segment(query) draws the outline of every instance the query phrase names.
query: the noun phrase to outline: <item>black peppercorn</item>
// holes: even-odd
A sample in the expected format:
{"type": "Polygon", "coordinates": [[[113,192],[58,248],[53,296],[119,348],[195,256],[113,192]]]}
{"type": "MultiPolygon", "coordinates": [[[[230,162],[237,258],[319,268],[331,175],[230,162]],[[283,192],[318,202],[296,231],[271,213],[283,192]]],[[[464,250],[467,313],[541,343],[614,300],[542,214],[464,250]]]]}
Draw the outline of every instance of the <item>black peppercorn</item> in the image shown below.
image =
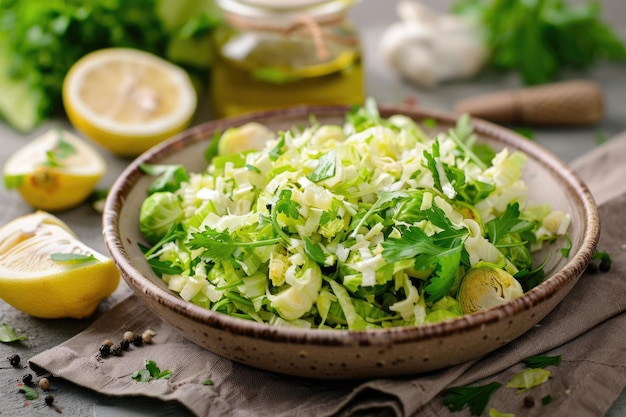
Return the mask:
{"type": "Polygon", "coordinates": [[[7,358],[10,364],[10,365],[15,367],[19,365],[21,360],[19,355],[15,354],[13,354],[7,358]]]}
{"type": "Polygon", "coordinates": [[[590,262],[587,267],[586,270],[587,273],[593,274],[597,272],[598,268],[597,264],[593,262],[590,262]]]}
{"type": "Polygon", "coordinates": [[[135,335],[133,339],[133,345],[136,346],[142,346],[143,342],[141,335],[135,335]]]}
{"type": "Polygon", "coordinates": [[[531,408],[534,406],[535,402],[535,400],[533,396],[528,395],[524,397],[523,402],[524,406],[527,408],[531,408]]]}
{"type": "Polygon", "coordinates": [[[101,345],[99,350],[101,354],[101,355],[106,356],[110,353],[111,349],[111,346],[107,344],[102,344],[104,345],[101,345]]]}
{"type": "Polygon", "coordinates": [[[130,341],[125,339],[122,339],[119,344],[122,350],[128,350],[130,346],[130,341]]]}
{"type": "Polygon", "coordinates": [[[22,381],[25,385],[30,386],[33,382],[33,375],[29,373],[30,374],[27,374],[22,377],[22,381]]]}
{"type": "Polygon", "coordinates": [[[611,262],[607,260],[603,259],[600,263],[599,266],[599,270],[602,272],[607,272],[610,270],[611,266],[611,262]]]}
{"type": "Polygon", "coordinates": [[[54,396],[52,395],[47,395],[45,398],[45,403],[49,406],[51,406],[53,404],[54,400],[54,396]]]}

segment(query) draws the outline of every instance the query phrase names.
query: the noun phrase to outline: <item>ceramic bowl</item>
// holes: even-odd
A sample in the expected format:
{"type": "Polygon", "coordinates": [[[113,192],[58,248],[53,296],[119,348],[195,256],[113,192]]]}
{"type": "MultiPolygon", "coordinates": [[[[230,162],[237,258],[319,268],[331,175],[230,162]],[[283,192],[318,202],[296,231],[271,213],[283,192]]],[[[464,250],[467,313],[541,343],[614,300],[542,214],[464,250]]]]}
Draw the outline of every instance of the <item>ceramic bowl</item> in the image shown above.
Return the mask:
{"type": "MultiPolygon", "coordinates": [[[[498,149],[522,150],[529,158],[523,176],[529,187],[531,200],[550,203],[553,208],[570,213],[572,220],[569,234],[572,244],[569,258],[565,259],[558,252],[562,245],[555,245],[548,250],[555,252],[546,268],[548,279],[519,298],[497,307],[453,320],[429,325],[360,331],[307,329],[278,327],[232,317],[208,310],[184,301],[174,293],[155,275],[143,257],[138,243],[143,242],[138,223],[140,207],[152,178],[143,174],[139,167],[141,163],[160,164],[182,163],[190,172],[200,171],[206,166],[202,154],[214,133],[252,121],[264,123],[272,129],[286,129],[296,125],[308,124],[310,114],[314,114],[318,122],[341,124],[348,107],[300,107],[214,121],[199,125],[145,152],[130,164],[111,188],[103,216],[105,242],[124,279],[137,296],[164,321],[178,330],[191,341],[229,359],[258,368],[284,374],[325,379],[348,379],[416,374],[446,367],[479,357],[515,340],[547,316],[571,290],[585,269],[593,254],[599,237],[599,219],[594,202],[587,188],[568,166],[545,149],[509,130],[480,120],[472,121],[480,140],[498,149]]],[[[381,116],[403,113],[417,120],[433,118],[442,129],[454,126],[456,115],[416,109],[380,105],[381,116]]]]}

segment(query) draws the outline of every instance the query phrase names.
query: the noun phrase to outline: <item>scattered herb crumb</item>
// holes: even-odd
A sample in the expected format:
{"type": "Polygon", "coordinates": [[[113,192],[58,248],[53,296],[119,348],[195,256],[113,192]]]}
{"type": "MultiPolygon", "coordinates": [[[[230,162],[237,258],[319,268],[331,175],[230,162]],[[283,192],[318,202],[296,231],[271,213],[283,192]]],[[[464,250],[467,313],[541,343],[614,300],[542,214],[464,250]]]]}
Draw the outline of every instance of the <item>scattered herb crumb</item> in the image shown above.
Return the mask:
{"type": "Polygon", "coordinates": [[[600,251],[596,251],[592,257],[592,262],[596,261],[600,261],[599,262],[598,268],[603,272],[608,272],[610,269],[612,262],[612,258],[608,252],[600,251]]]}
{"type": "Polygon", "coordinates": [[[165,370],[161,371],[154,361],[150,360],[146,360],[145,365],[145,369],[141,369],[134,372],[130,377],[138,382],[148,382],[154,379],[170,379],[172,374],[170,370],[165,370]]]}
{"type": "Polygon", "coordinates": [[[530,389],[546,382],[550,378],[551,374],[548,370],[540,368],[528,368],[514,376],[506,385],[507,388],[517,388],[517,393],[522,393],[530,389]]]}
{"type": "Polygon", "coordinates": [[[431,118],[427,118],[422,121],[422,124],[426,127],[430,129],[433,129],[437,127],[437,122],[436,120],[431,118]]]}
{"type": "Polygon", "coordinates": [[[562,359],[562,355],[554,356],[541,355],[532,356],[527,358],[522,361],[524,364],[530,368],[544,368],[548,366],[560,366],[562,359]]]}
{"type": "Polygon", "coordinates": [[[24,393],[25,398],[28,400],[32,400],[37,399],[39,395],[37,391],[34,389],[30,387],[26,386],[21,386],[20,385],[19,390],[24,393]]]}
{"type": "Polygon", "coordinates": [[[503,413],[494,408],[491,408],[489,412],[489,416],[492,417],[515,417],[515,414],[511,413],[503,413]]]}
{"type": "Polygon", "coordinates": [[[595,142],[597,145],[601,145],[605,143],[608,139],[606,134],[603,132],[600,131],[596,132],[594,136],[595,142]]]}
{"type": "Polygon", "coordinates": [[[543,406],[551,403],[553,400],[552,396],[551,395],[547,395],[543,397],[541,401],[543,406]]]}
{"type": "Polygon", "coordinates": [[[502,384],[496,382],[492,382],[482,386],[461,386],[451,387],[446,390],[447,394],[444,399],[444,405],[446,405],[450,411],[460,411],[468,407],[470,408],[471,415],[476,416],[480,416],[484,411],[491,396],[502,384]]]}
{"type": "Polygon", "coordinates": [[[202,384],[205,385],[211,386],[214,385],[213,381],[210,379],[208,379],[204,381],[203,380],[202,384]]]}

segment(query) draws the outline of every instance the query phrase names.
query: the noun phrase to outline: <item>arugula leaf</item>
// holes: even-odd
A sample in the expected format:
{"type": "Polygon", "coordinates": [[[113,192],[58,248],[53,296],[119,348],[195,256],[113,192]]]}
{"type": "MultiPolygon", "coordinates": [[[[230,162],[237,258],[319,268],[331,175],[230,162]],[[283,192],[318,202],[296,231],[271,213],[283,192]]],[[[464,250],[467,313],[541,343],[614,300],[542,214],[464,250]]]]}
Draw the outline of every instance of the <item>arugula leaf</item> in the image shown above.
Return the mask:
{"type": "Polygon", "coordinates": [[[277,238],[253,241],[245,242],[234,241],[232,237],[227,230],[219,232],[206,226],[205,231],[192,233],[192,237],[187,243],[191,249],[205,249],[204,255],[216,262],[227,259],[232,256],[237,248],[251,248],[272,245],[280,242],[282,238],[277,238]]]}
{"type": "Polygon", "coordinates": [[[219,145],[220,140],[222,132],[218,131],[214,133],[212,138],[204,152],[204,158],[208,165],[210,164],[218,153],[219,145]]]}
{"type": "Polygon", "coordinates": [[[178,164],[174,165],[146,164],[144,163],[140,165],[140,169],[148,175],[157,176],[157,177],[149,187],[148,192],[149,195],[158,192],[166,191],[173,192],[179,189],[182,182],[188,181],[189,177],[186,170],[183,165],[178,164]]]}
{"type": "Polygon", "coordinates": [[[474,133],[474,129],[471,123],[471,119],[468,113],[463,113],[457,120],[455,127],[449,130],[449,135],[466,157],[476,164],[481,170],[485,170],[487,166],[484,161],[475,154],[474,153],[471,148],[478,138],[474,133]]]}
{"type": "Polygon", "coordinates": [[[371,97],[367,97],[363,106],[355,106],[345,115],[345,129],[347,134],[357,133],[365,130],[368,128],[379,125],[384,124],[384,122],[379,113],[376,101],[371,97]]]}
{"type": "Polygon", "coordinates": [[[471,415],[476,416],[480,416],[484,411],[492,394],[503,385],[495,381],[488,384],[481,386],[461,386],[451,387],[446,390],[446,395],[443,401],[450,411],[461,411],[469,406],[471,415]]]}
{"type": "Polygon", "coordinates": [[[285,149],[286,140],[285,139],[285,134],[283,131],[280,135],[278,142],[274,148],[270,151],[269,157],[271,161],[275,161],[284,153],[285,149]]]}
{"type": "Polygon", "coordinates": [[[56,262],[73,263],[81,263],[86,262],[97,261],[97,258],[93,254],[85,255],[87,254],[69,253],[51,253],[51,260],[56,262]]]}
{"type": "Polygon", "coordinates": [[[570,252],[572,248],[572,242],[570,237],[569,234],[566,234],[566,243],[564,247],[559,250],[564,258],[569,258],[570,252]]]}
{"type": "Polygon", "coordinates": [[[11,326],[6,323],[2,323],[0,326],[0,342],[7,343],[24,340],[26,339],[26,336],[20,335],[19,337],[11,326]]]}
{"type": "Polygon", "coordinates": [[[555,356],[539,355],[535,355],[537,356],[532,356],[525,358],[522,362],[531,368],[543,368],[549,366],[559,366],[562,360],[562,355],[555,356]]]}
{"type": "Polygon", "coordinates": [[[331,151],[322,155],[319,159],[318,164],[314,171],[309,174],[307,178],[314,182],[318,182],[331,177],[335,176],[336,164],[336,156],[334,151],[331,151]]]}
{"type": "Polygon", "coordinates": [[[153,246],[149,249],[143,252],[145,257],[149,257],[164,245],[165,243],[177,240],[178,239],[182,239],[187,235],[182,225],[177,223],[178,224],[172,224],[165,235],[153,246]]]}
{"type": "Polygon", "coordinates": [[[260,169],[255,166],[249,164],[245,164],[245,168],[249,171],[251,171],[255,172],[259,174],[263,173],[262,172],[260,169]]]}
{"type": "Polygon", "coordinates": [[[458,193],[454,183],[461,184],[465,183],[465,177],[461,170],[451,167],[440,160],[440,146],[439,142],[436,138],[431,147],[431,153],[425,150],[423,154],[426,161],[426,166],[432,173],[435,184],[435,188],[445,195],[448,199],[452,199],[456,198],[458,193]]]}
{"type": "Polygon", "coordinates": [[[351,237],[355,237],[359,230],[367,221],[370,216],[377,212],[385,209],[394,205],[396,200],[398,199],[407,197],[407,193],[403,191],[397,191],[389,192],[387,191],[380,194],[377,201],[360,219],[354,228],[350,227],[353,231],[351,237]]]}

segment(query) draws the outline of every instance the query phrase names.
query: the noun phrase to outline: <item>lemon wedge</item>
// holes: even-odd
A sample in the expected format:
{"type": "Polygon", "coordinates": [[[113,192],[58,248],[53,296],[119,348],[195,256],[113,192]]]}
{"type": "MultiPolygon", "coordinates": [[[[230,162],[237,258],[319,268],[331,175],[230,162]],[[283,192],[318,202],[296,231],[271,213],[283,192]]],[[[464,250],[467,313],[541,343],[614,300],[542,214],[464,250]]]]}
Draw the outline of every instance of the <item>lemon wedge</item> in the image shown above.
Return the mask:
{"type": "Polygon", "coordinates": [[[17,189],[28,203],[38,209],[49,211],[57,211],[71,208],[81,203],[87,198],[106,171],[106,163],[100,154],[92,147],[72,133],[61,129],[52,129],[15,152],[7,161],[4,166],[3,173],[5,184],[8,189],[17,189]]]}
{"type": "Polygon", "coordinates": [[[82,243],[65,223],[51,214],[43,211],[39,211],[15,219],[0,228],[0,298],[19,310],[32,316],[42,318],[86,318],[92,315],[101,301],[113,293],[119,284],[120,276],[112,260],[82,243]]]}
{"type": "Polygon", "coordinates": [[[162,141],[185,129],[191,121],[197,105],[196,92],[188,75],[183,69],[153,54],[130,48],[106,48],[86,54],[72,66],[65,77],[62,90],[63,103],[69,120],[77,130],[117,155],[124,156],[136,156],[162,141]]]}

